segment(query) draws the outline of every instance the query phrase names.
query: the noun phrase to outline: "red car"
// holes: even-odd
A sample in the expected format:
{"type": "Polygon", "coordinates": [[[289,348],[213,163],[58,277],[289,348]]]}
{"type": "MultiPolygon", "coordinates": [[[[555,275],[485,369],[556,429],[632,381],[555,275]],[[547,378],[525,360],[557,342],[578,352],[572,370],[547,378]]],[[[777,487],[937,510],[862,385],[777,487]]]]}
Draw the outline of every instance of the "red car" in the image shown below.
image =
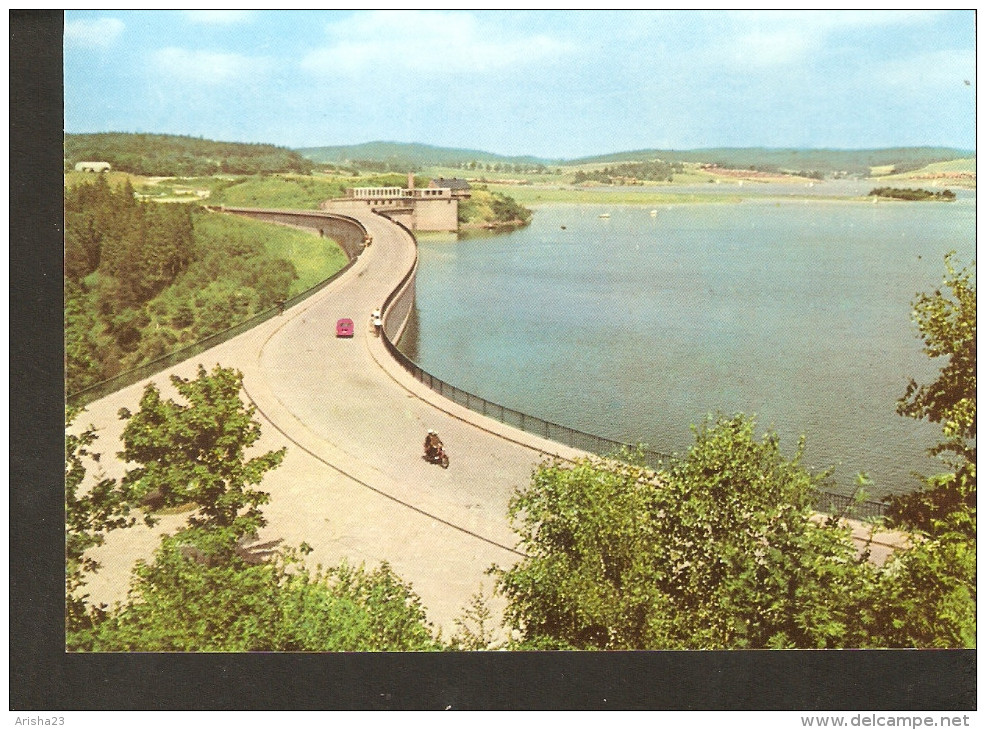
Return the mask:
{"type": "Polygon", "coordinates": [[[336,328],[336,335],[341,338],[343,337],[350,338],[354,336],[354,324],[352,319],[346,318],[342,318],[337,321],[336,328]]]}

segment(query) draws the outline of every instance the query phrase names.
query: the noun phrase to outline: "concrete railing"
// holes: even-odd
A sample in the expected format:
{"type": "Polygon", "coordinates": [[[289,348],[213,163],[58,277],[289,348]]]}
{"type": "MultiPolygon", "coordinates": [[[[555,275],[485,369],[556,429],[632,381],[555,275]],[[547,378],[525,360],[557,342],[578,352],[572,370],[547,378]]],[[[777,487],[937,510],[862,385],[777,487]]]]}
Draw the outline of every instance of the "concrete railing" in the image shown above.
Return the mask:
{"type": "MultiPolygon", "coordinates": [[[[418,244],[416,238],[408,227],[401,223],[388,218],[394,224],[402,229],[412,241],[415,253],[413,263],[410,269],[402,278],[382,305],[383,333],[385,342],[389,345],[388,349],[396,349],[395,344],[400,342],[405,330],[413,309],[416,293],[415,283],[418,264],[418,244]]],[[[381,217],[388,217],[380,213],[381,217]]]]}
{"type": "Polygon", "coordinates": [[[267,222],[320,231],[322,235],[338,242],[350,260],[355,259],[363,250],[366,230],[358,220],[343,214],[318,211],[302,211],[286,209],[262,209],[222,206],[207,206],[209,210],[234,214],[267,222]]]}

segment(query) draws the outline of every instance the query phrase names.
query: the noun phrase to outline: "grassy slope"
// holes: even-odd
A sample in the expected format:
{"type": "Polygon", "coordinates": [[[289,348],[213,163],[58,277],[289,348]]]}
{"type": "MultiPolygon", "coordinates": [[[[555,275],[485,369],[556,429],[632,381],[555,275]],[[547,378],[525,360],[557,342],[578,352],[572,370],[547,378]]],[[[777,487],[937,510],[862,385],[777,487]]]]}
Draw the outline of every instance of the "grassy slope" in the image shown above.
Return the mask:
{"type": "MultiPolygon", "coordinates": [[[[117,187],[129,180],[136,192],[150,196],[155,201],[175,200],[174,189],[209,189],[212,195],[203,203],[264,207],[315,208],[324,200],[341,194],[347,184],[343,180],[303,176],[226,178],[149,178],[122,172],[105,173],[111,187],[117,187]]],[[[330,239],[322,239],[300,230],[229,216],[200,218],[198,226],[204,226],[203,236],[227,233],[262,239],[271,255],[293,262],[299,277],[292,285],[291,295],[301,292],[338,271],[347,260],[339,245],[330,239]]],[[[93,173],[65,172],[65,187],[93,181],[93,173]]]]}
{"type": "Polygon", "coordinates": [[[898,174],[881,176],[879,181],[898,182],[932,183],[957,187],[975,188],[976,184],[976,158],[963,158],[930,164],[920,169],[898,174]]]}
{"type": "Polygon", "coordinates": [[[317,209],[320,203],[329,198],[342,196],[348,184],[337,178],[322,178],[315,176],[272,176],[246,178],[240,183],[225,189],[213,196],[212,202],[234,206],[308,209],[317,209]]]}
{"type": "Polygon", "coordinates": [[[196,222],[196,235],[205,240],[213,236],[236,236],[248,239],[260,239],[270,255],[292,262],[299,276],[291,285],[290,295],[298,294],[332,275],[347,263],[347,258],[338,244],[331,239],[322,238],[302,230],[228,215],[217,214],[203,217],[196,222]]]}

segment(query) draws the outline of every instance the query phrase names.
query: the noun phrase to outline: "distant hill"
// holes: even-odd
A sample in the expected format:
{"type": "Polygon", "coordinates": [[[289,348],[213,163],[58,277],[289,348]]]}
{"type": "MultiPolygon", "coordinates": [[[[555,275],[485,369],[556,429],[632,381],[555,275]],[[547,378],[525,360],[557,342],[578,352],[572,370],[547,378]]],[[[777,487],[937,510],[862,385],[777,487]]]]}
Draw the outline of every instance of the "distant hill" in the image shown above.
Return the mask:
{"type": "Polygon", "coordinates": [[[569,160],[563,164],[575,166],[593,164],[652,160],[657,159],[673,162],[707,163],[729,168],[798,171],[816,171],[827,174],[842,172],[867,175],[872,167],[892,167],[898,172],[918,169],[931,164],[976,156],[974,151],[939,147],[907,147],[903,148],[864,149],[857,150],[772,148],[714,148],[691,150],[641,150],[569,160]]]}
{"type": "Polygon", "coordinates": [[[914,147],[858,150],[771,148],[714,148],[691,150],[646,149],[566,160],[529,156],[507,156],[474,149],[447,148],[416,143],[372,142],[355,145],[314,147],[293,150],[272,145],[220,142],[185,136],[154,134],[103,133],[65,135],[65,163],[69,170],[79,161],[108,161],[115,170],[150,176],[201,176],[219,174],[309,173],[315,165],[343,165],[370,171],[416,171],[424,167],[472,168],[471,164],[487,166],[514,166],[520,173],[547,167],[572,167],[629,162],[708,163],[723,167],[767,171],[812,171],[829,176],[834,174],[869,175],[871,168],[884,168],[884,173],[905,173],[938,163],[975,157],[975,151],[940,147],[914,147]]]}
{"type": "Polygon", "coordinates": [[[362,161],[389,162],[392,168],[434,166],[454,167],[472,162],[529,165],[555,165],[557,161],[529,156],[505,156],[478,150],[439,147],[415,143],[370,142],[356,145],[302,148],[295,151],[312,161],[321,164],[335,163],[352,164],[362,161]]]}
{"type": "Polygon", "coordinates": [[[688,150],[647,149],[565,160],[530,156],[505,156],[479,150],[447,148],[414,143],[371,142],[357,145],[316,147],[299,149],[298,153],[318,164],[354,164],[360,161],[386,163],[388,169],[396,170],[436,166],[457,167],[473,162],[487,164],[562,166],[572,167],[613,163],[654,161],[716,164],[722,167],[771,171],[814,171],[827,175],[842,173],[853,175],[868,175],[873,167],[893,168],[898,173],[918,169],[931,164],[976,156],[974,151],[940,147],[913,147],[851,150],[831,149],[757,148],[711,148],[688,150]]]}
{"type": "Polygon", "coordinates": [[[114,170],[149,176],[177,176],[188,177],[221,174],[247,175],[279,172],[307,173],[311,171],[312,163],[290,149],[267,144],[251,144],[220,142],[185,136],[153,134],[111,133],[66,134],[64,140],[64,153],[67,170],[80,161],[105,161],[110,163],[114,170]]]}

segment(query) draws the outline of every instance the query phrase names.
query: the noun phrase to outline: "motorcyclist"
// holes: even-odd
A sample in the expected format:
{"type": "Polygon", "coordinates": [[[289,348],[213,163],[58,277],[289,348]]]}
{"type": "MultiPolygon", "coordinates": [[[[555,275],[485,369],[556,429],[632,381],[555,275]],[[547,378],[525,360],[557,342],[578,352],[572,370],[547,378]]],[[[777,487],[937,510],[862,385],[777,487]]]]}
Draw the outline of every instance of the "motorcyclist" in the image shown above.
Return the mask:
{"type": "Polygon", "coordinates": [[[433,429],[429,429],[424,442],[424,447],[425,455],[430,459],[437,455],[443,445],[437,434],[433,429]]]}

